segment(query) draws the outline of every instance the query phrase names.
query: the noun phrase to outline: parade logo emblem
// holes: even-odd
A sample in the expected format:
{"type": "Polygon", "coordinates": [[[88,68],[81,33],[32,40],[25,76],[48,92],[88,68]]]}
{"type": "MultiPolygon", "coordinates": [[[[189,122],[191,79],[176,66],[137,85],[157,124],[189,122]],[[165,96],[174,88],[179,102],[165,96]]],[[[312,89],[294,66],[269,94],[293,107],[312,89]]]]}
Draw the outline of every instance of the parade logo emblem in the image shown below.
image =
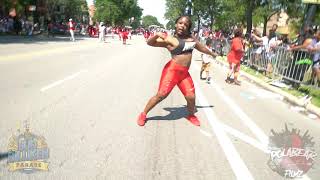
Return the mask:
{"type": "Polygon", "coordinates": [[[300,130],[294,129],[290,131],[285,124],[285,129],[278,133],[271,129],[272,136],[269,137],[270,158],[268,162],[268,166],[274,171],[286,178],[300,178],[312,168],[317,154],[313,148],[315,143],[311,140],[314,139],[309,135],[307,130],[301,137],[300,130]]]}
{"type": "Polygon", "coordinates": [[[48,167],[49,163],[47,161],[49,158],[49,149],[44,137],[35,135],[30,132],[29,128],[26,128],[25,132],[16,136],[12,136],[9,141],[8,150],[9,154],[7,163],[9,167],[9,171],[19,171],[23,173],[27,173],[29,174],[38,171],[48,171],[48,167]]]}

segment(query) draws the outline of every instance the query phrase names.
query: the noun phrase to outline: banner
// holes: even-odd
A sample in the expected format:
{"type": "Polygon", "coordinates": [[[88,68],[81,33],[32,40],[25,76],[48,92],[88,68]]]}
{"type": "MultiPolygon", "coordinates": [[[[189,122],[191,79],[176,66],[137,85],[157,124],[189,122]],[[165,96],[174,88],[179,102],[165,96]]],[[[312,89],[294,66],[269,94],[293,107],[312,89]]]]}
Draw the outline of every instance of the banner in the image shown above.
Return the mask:
{"type": "Polygon", "coordinates": [[[14,171],[24,169],[22,170],[28,169],[28,168],[37,170],[48,171],[48,167],[49,163],[41,161],[24,161],[20,162],[8,163],[9,167],[9,171],[14,171]]]}

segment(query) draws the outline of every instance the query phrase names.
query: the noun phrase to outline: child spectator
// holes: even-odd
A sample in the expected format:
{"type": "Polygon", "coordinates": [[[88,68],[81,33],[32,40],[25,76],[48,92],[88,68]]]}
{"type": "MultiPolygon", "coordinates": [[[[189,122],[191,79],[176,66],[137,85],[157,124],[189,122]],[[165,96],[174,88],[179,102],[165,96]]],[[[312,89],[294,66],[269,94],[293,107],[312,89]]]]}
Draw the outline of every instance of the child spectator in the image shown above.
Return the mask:
{"type": "MultiPolygon", "coordinates": [[[[214,58],[210,55],[204,54],[202,52],[201,56],[202,60],[202,65],[200,73],[200,79],[202,80],[206,80],[207,83],[210,84],[211,77],[210,75],[210,71],[211,63],[213,59],[214,58]],[[206,74],[206,77],[204,78],[202,78],[202,75],[205,70],[206,74]]],[[[206,42],[206,48],[211,51],[212,51],[212,41],[211,39],[207,39],[206,42]]],[[[217,57],[217,54],[216,55],[217,57]]]]}

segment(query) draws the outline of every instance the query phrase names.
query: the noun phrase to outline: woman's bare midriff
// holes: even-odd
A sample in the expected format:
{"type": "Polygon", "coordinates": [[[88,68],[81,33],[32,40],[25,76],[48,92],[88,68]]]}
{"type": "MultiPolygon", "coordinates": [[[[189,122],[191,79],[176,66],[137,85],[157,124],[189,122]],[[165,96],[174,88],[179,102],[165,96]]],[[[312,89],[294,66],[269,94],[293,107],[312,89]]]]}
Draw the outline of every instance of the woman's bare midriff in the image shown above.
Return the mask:
{"type": "Polygon", "coordinates": [[[173,61],[178,64],[183,66],[190,67],[191,63],[192,55],[192,53],[188,52],[189,53],[179,54],[181,55],[176,55],[172,57],[173,61]]]}

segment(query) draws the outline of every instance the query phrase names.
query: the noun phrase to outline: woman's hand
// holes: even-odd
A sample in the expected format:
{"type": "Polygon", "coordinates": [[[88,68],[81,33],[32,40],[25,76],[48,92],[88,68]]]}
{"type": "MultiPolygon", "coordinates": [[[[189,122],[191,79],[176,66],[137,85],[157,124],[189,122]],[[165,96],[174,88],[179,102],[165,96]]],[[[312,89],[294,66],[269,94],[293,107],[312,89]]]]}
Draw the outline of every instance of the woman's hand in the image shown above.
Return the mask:
{"type": "Polygon", "coordinates": [[[166,37],[164,33],[159,32],[158,31],[155,35],[164,40],[166,39],[166,37]]]}
{"type": "Polygon", "coordinates": [[[213,52],[212,51],[211,55],[214,59],[216,57],[219,56],[217,53],[213,52]]]}
{"type": "Polygon", "coordinates": [[[152,37],[148,39],[147,44],[151,46],[158,47],[166,47],[170,44],[167,37],[162,33],[159,32],[157,33],[152,37]]]}
{"type": "Polygon", "coordinates": [[[310,52],[315,52],[316,50],[316,48],[311,47],[306,49],[310,52]]]}

